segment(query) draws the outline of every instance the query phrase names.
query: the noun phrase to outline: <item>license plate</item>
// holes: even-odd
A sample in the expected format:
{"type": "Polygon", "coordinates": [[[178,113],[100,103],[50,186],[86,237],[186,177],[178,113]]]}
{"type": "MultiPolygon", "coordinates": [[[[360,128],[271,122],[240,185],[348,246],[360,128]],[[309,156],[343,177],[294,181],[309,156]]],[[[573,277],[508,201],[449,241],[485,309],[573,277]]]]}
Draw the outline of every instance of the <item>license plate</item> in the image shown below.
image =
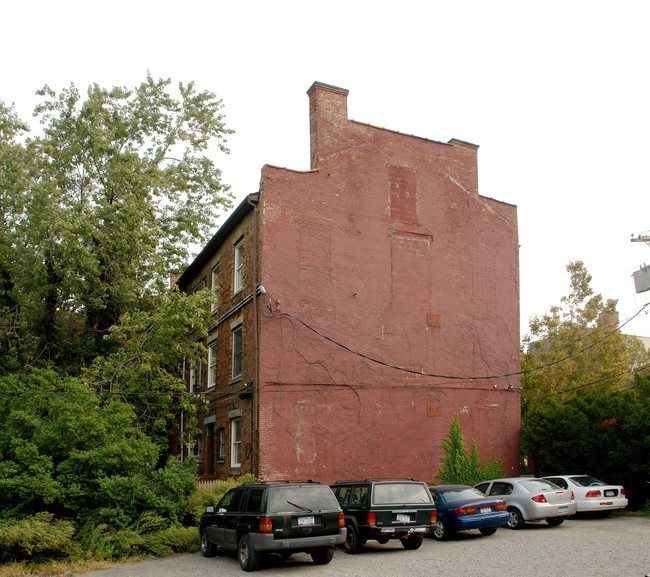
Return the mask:
{"type": "Polygon", "coordinates": [[[558,509],[558,513],[567,513],[568,511],[568,506],[560,506],[558,509]]]}
{"type": "Polygon", "coordinates": [[[301,526],[306,526],[315,525],[314,516],[307,516],[303,517],[299,517],[298,520],[298,525],[301,526]]]}
{"type": "Polygon", "coordinates": [[[410,523],[411,521],[410,515],[398,514],[396,516],[396,521],[402,523],[410,523]]]}
{"type": "Polygon", "coordinates": [[[480,513],[483,514],[488,514],[492,512],[491,508],[489,507],[484,507],[480,509],[480,513]]]}
{"type": "Polygon", "coordinates": [[[605,490],[604,492],[604,496],[607,497],[611,497],[615,496],[615,491],[613,490],[605,490]]]}

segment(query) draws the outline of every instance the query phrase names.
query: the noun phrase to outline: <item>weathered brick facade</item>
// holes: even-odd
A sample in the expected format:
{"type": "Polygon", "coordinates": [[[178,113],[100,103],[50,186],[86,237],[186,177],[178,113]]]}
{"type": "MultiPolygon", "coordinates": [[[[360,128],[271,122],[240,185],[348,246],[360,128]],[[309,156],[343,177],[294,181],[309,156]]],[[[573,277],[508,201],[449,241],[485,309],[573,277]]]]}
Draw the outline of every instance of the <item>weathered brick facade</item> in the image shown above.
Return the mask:
{"type": "Polygon", "coordinates": [[[519,353],[518,244],[516,207],[478,195],[477,146],[457,140],[440,143],[355,122],[347,119],[347,91],[316,82],[310,89],[311,171],[301,172],[269,166],[263,168],[259,196],[246,199],[184,275],[179,285],[189,291],[206,277],[210,286],[212,266],[219,261],[220,308],[215,316],[218,351],[217,384],[204,425],[203,472],[223,477],[252,471],[266,478],[312,478],[324,481],[361,476],[409,476],[431,481],[442,456],[441,441],[457,414],[466,437],[477,441],[481,456],[502,456],[507,474],[518,474],[519,436],[519,353]],[[243,370],[239,381],[228,380],[232,365],[232,323],[241,319],[243,370]],[[207,460],[209,425],[226,430],[226,463],[207,460]],[[242,415],[242,466],[229,466],[231,420],[242,415]],[[234,246],[244,232],[244,290],[233,295],[234,246]],[[246,303],[224,318],[240,302],[246,303]]]}

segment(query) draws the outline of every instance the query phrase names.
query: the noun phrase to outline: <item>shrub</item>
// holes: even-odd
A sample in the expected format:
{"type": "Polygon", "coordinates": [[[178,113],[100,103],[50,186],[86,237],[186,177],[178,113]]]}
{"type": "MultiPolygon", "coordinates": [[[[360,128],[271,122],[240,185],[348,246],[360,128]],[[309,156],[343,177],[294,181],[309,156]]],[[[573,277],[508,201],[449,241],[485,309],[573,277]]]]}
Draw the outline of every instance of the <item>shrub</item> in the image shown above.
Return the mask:
{"type": "Polygon", "coordinates": [[[39,513],[34,516],[18,520],[14,519],[0,522],[0,561],[27,559],[38,557],[62,557],[77,553],[80,549],[72,540],[74,528],[71,522],[62,520],[56,520],[51,513],[39,513]]]}
{"type": "Polygon", "coordinates": [[[229,489],[233,488],[247,482],[258,482],[257,476],[251,474],[247,474],[236,478],[225,480],[215,480],[209,490],[201,490],[197,489],[192,495],[190,502],[190,509],[192,513],[192,523],[197,526],[206,506],[215,506],[229,489]]]}
{"type": "Polygon", "coordinates": [[[495,457],[481,463],[479,457],[476,443],[472,439],[472,450],[469,455],[464,445],[464,439],[457,416],[451,425],[448,437],[442,440],[442,446],[446,455],[440,459],[442,464],[435,477],[445,484],[453,484],[474,485],[482,481],[503,477],[502,460],[495,457]]]}

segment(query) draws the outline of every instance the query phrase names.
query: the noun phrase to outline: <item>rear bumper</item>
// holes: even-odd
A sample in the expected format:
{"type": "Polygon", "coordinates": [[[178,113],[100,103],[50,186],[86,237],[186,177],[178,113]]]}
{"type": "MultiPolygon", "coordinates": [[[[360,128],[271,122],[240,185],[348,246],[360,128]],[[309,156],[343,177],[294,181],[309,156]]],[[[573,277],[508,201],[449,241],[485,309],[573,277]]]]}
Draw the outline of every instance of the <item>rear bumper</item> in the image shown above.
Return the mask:
{"type": "MultiPolygon", "coordinates": [[[[508,523],[510,516],[509,512],[505,511],[505,512],[481,516],[476,515],[460,516],[447,523],[450,530],[457,531],[495,527],[499,527],[508,523]]],[[[442,520],[446,522],[446,519],[442,518],[442,520]]]]}
{"type": "Polygon", "coordinates": [[[274,539],[273,535],[254,533],[249,533],[249,536],[256,551],[264,551],[268,552],[279,551],[308,551],[314,549],[323,547],[340,545],[345,542],[347,530],[342,527],[336,535],[317,536],[303,537],[287,539],[274,539]]]}
{"type": "MultiPolygon", "coordinates": [[[[564,517],[574,515],[577,511],[576,501],[572,500],[571,502],[554,504],[545,503],[541,504],[530,502],[524,512],[524,519],[527,521],[533,521],[553,517],[564,517]]],[[[517,503],[513,505],[517,507],[517,503]]]]}
{"type": "Polygon", "coordinates": [[[360,526],[361,534],[364,535],[367,539],[388,538],[397,538],[413,534],[426,534],[431,531],[431,527],[427,525],[422,526],[405,526],[401,527],[383,526],[360,526]]]}
{"type": "Polygon", "coordinates": [[[592,498],[578,501],[577,506],[577,512],[593,512],[611,510],[617,510],[626,508],[628,504],[628,499],[623,497],[604,498],[594,499],[592,498]]]}

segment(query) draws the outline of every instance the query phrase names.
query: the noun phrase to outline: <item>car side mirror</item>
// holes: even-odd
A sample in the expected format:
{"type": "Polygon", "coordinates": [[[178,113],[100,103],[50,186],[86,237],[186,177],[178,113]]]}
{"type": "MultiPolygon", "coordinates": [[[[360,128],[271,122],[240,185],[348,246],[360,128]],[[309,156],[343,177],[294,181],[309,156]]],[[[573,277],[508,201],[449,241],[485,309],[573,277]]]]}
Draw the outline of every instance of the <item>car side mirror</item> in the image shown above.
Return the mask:
{"type": "Polygon", "coordinates": [[[205,508],[205,512],[208,513],[214,513],[214,506],[208,506],[205,508]]]}
{"type": "Polygon", "coordinates": [[[223,513],[227,512],[227,509],[223,508],[219,508],[218,513],[223,513]]]}

